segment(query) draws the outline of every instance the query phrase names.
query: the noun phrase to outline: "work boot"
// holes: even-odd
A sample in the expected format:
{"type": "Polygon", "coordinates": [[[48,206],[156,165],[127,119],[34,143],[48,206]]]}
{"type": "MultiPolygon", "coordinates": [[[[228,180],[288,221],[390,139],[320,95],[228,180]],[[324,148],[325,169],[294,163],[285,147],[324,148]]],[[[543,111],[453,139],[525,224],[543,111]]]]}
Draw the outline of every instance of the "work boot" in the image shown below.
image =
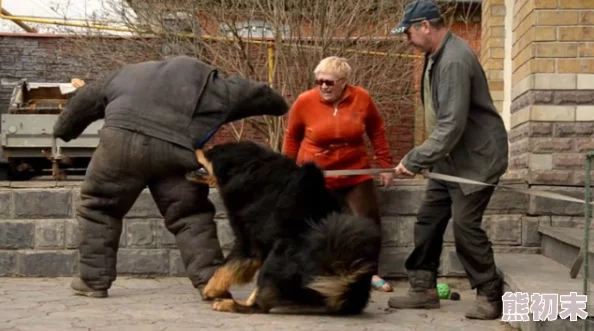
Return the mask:
{"type": "Polygon", "coordinates": [[[105,298],[109,295],[107,290],[95,290],[85,283],[82,279],[78,278],[74,278],[71,283],[71,287],[74,291],[74,294],[84,296],[95,298],[105,298]]]}
{"type": "Polygon", "coordinates": [[[499,278],[498,280],[483,284],[477,287],[477,294],[474,306],[473,306],[466,312],[465,317],[469,319],[492,320],[499,318],[502,312],[502,301],[503,283],[499,278]]]}
{"type": "Polygon", "coordinates": [[[393,296],[388,301],[388,306],[392,308],[401,309],[432,309],[440,307],[440,302],[436,287],[436,274],[432,272],[423,270],[419,270],[417,271],[409,271],[409,278],[410,288],[405,296],[393,296]]]}

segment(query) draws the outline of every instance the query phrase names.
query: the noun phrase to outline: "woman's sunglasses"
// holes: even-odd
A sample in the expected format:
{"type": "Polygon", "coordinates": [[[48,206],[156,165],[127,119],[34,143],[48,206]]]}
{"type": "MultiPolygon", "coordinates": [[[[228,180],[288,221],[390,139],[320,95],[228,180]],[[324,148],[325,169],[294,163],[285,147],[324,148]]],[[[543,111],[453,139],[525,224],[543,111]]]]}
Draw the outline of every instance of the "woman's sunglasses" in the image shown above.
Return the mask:
{"type": "Polygon", "coordinates": [[[320,86],[321,86],[325,83],[326,85],[330,87],[335,85],[335,81],[331,80],[327,80],[319,79],[320,80],[315,80],[315,83],[320,86]]]}

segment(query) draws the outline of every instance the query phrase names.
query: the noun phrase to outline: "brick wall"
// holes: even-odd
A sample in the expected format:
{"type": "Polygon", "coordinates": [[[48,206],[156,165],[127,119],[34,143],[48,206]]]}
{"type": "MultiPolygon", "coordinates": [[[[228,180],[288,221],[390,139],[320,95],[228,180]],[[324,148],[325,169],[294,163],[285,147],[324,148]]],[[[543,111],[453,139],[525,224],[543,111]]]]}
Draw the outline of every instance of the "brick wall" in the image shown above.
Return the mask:
{"type": "Polygon", "coordinates": [[[504,0],[487,0],[482,2],[482,37],[485,41],[481,49],[480,58],[482,64],[485,71],[493,100],[498,111],[501,113],[503,108],[504,90],[503,76],[504,60],[504,41],[505,33],[504,29],[505,11],[504,0]]]}
{"type": "MultiPolygon", "coordinates": [[[[0,33],[0,79],[6,82],[18,81],[23,78],[37,82],[69,82],[72,77],[80,77],[90,82],[98,75],[116,67],[118,60],[116,52],[109,52],[109,48],[106,48],[105,54],[96,56],[91,66],[84,57],[76,54],[80,47],[76,47],[76,43],[81,41],[73,38],[64,38],[51,35],[41,35],[0,33]]],[[[152,52],[146,47],[141,46],[134,42],[121,39],[117,39],[118,46],[111,48],[128,48],[129,52],[135,54],[135,61],[141,61],[155,58],[152,52]]],[[[0,113],[6,113],[13,87],[8,85],[0,85],[0,113]]],[[[109,41],[97,41],[109,46],[109,41]]]]}
{"type": "MultiPolygon", "coordinates": [[[[0,39],[0,47],[2,50],[0,57],[0,78],[4,81],[16,81],[22,78],[43,82],[60,81],[69,81],[72,76],[83,75],[85,71],[83,66],[77,61],[68,57],[58,57],[54,55],[55,43],[55,38],[30,38],[2,35],[0,39]]],[[[9,101],[12,91],[12,86],[4,85],[0,85],[0,113],[6,113],[8,108],[9,101]]]]}
{"type": "Polygon", "coordinates": [[[594,148],[594,44],[590,42],[594,33],[594,1],[552,0],[519,0],[515,2],[513,30],[513,75],[510,139],[511,143],[510,176],[525,179],[531,184],[570,186],[584,184],[584,170],[585,154],[594,148]]]}
{"type": "MultiPolygon", "coordinates": [[[[106,45],[103,53],[94,55],[92,60],[79,53],[83,48],[80,44],[84,42],[77,38],[64,38],[60,36],[38,34],[34,35],[26,34],[0,34],[0,46],[3,50],[0,60],[0,76],[3,82],[7,83],[14,82],[24,78],[33,82],[68,82],[74,77],[82,78],[89,82],[93,81],[110,70],[117,68],[120,64],[129,59],[125,58],[125,54],[117,51],[120,47],[128,50],[129,54],[135,54],[134,60],[139,61],[156,59],[155,53],[151,51],[151,47],[127,40],[117,39],[116,43],[110,47],[110,40],[96,40],[97,44],[106,45]]],[[[11,84],[1,84],[0,89],[0,113],[6,113],[13,88],[11,84]]]]}

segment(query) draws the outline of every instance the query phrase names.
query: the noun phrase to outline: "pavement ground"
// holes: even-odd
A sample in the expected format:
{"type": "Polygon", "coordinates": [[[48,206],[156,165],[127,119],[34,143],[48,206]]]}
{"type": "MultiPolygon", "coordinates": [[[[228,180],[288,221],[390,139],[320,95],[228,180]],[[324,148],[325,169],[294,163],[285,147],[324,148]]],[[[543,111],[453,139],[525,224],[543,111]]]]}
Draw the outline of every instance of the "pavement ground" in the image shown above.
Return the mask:
{"type": "MultiPolygon", "coordinates": [[[[424,330],[437,331],[454,330],[509,331],[514,329],[500,320],[488,321],[466,320],[464,314],[474,300],[474,292],[462,287],[452,289],[461,293],[461,301],[442,300],[442,308],[433,310],[396,310],[388,308],[387,301],[391,295],[404,293],[408,285],[403,282],[393,283],[394,293],[373,292],[372,301],[363,315],[348,317],[334,317],[321,315],[287,314],[275,312],[265,315],[245,315],[211,311],[211,303],[202,302],[199,295],[186,278],[168,278],[146,279],[119,277],[110,291],[108,298],[96,299],[72,295],[69,285],[71,278],[0,278],[0,330],[46,331],[51,330],[69,331],[80,330],[96,330],[107,331],[120,329],[127,331],[141,330],[145,331],[160,330],[287,330],[362,330],[377,331],[424,330]]],[[[253,288],[252,284],[231,289],[237,299],[246,299],[253,288]]]]}

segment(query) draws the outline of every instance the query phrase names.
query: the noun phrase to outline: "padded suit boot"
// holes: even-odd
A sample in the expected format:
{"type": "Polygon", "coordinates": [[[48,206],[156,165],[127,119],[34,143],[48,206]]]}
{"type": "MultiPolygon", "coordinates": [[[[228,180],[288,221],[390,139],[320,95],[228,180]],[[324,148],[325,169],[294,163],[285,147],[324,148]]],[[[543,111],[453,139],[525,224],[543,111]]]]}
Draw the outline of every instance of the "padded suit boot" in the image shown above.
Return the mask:
{"type": "Polygon", "coordinates": [[[406,295],[402,296],[393,296],[388,301],[388,306],[392,308],[401,309],[434,309],[440,307],[440,302],[436,287],[436,274],[432,272],[423,270],[416,271],[409,271],[409,279],[410,287],[406,295]]]}
{"type": "Polygon", "coordinates": [[[105,298],[109,295],[107,290],[96,290],[92,288],[88,285],[81,279],[77,277],[71,281],[71,287],[75,295],[85,296],[95,298],[105,298]]]}

